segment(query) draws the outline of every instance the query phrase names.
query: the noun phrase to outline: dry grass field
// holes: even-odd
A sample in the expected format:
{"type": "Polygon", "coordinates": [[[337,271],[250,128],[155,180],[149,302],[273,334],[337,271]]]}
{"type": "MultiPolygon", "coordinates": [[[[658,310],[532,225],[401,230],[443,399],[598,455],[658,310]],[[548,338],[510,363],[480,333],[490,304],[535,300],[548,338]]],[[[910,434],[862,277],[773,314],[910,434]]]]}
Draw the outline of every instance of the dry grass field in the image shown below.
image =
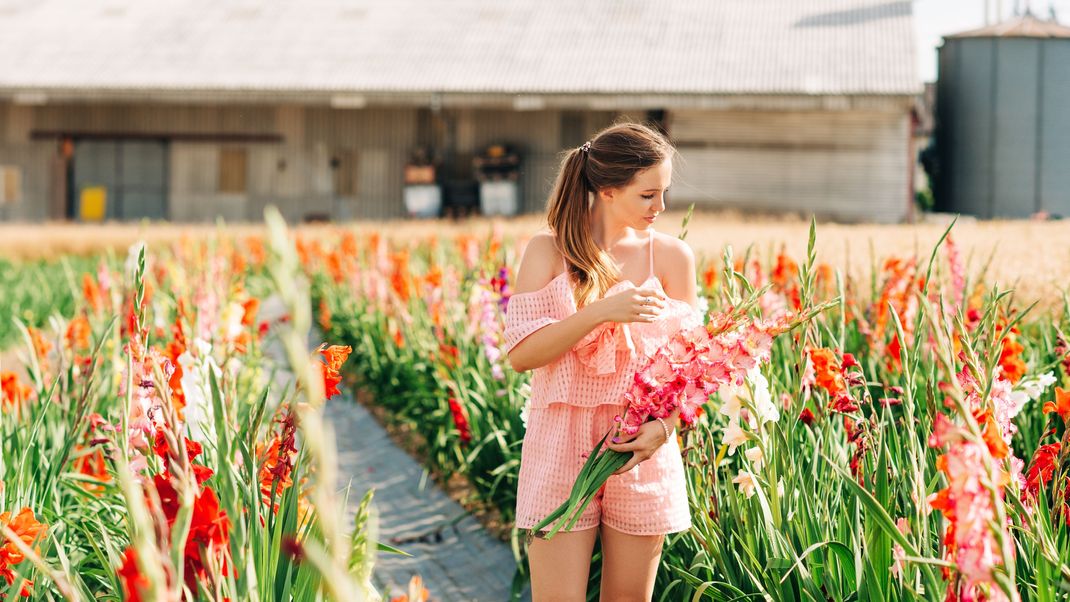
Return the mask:
{"type": "MultiPolygon", "coordinates": [[[[961,220],[951,232],[973,274],[991,258],[987,280],[1004,288],[1015,288],[1019,301],[1041,300],[1043,304],[1058,302],[1070,279],[1070,221],[981,221],[961,220]]],[[[140,238],[155,244],[167,244],[186,236],[205,237],[221,231],[216,225],[143,224],[111,224],[97,227],[71,224],[0,224],[0,256],[13,260],[51,257],[67,253],[82,254],[114,249],[121,252],[140,238]]],[[[939,223],[907,225],[850,225],[818,223],[818,259],[859,277],[866,277],[875,258],[916,254],[926,257],[946,226],[939,223]]],[[[700,256],[720,256],[725,244],[732,244],[738,256],[752,243],[760,252],[778,251],[783,244],[791,257],[804,258],[809,222],[797,218],[763,219],[720,213],[695,213],[688,228],[687,240],[700,256]]],[[[486,234],[494,227],[505,235],[525,237],[545,225],[544,217],[535,215],[515,218],[475,218],[463,221],[433,220],[364,221],[343,225],[359,232],[378,231],[397,241],[415,240],[434,235],[444,239],[460,233],[486,234]]],[[[663,233],[679,234],[684,212],[669,212],[660,217],[655,227],[663,233]]],[[[263,232],[260,224],[225,225],[225,233],[240,236],[263,232]]],[[[334,226],[303,225],[299,229],[312,235],[334,226]]]]}

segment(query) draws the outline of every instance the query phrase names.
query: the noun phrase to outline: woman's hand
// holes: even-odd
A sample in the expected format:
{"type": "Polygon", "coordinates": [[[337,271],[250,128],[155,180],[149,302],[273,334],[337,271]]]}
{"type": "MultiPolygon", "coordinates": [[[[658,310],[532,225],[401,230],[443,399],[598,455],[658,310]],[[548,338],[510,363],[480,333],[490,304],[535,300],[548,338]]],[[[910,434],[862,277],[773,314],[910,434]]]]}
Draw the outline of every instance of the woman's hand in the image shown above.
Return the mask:
{"type": "Polygon", "coordinates": [[[668,305],[664,294],[653,286],[649,287],[628,289],[595,302],[600,308],[603,322],[653,322],[668,305]]]}
{"type": "Polygon", "coordinates": [[[612,474],[617,475],[626,472],[639,463],[648,459],[666,442],[665,430],[659,421],[655,420],[642,424],[635,435],[619,435],[619,443],[608,443],[607,447],[612,450],[621,452],[632,451],[634,456],[623,466],[612,474]]]}

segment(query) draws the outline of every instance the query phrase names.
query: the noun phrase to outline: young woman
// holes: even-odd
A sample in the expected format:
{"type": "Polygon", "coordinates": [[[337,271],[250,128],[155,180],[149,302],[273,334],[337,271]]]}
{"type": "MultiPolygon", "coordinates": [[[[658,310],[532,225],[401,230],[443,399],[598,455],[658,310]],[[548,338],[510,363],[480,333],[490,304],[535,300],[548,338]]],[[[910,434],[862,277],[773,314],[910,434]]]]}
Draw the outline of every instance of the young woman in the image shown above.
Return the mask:
{"type": "MultiPolygon", "coordinates": [[[[637,370],[676,330],[703,322],[698,308],[695,262],[691,247],[675,237],[654,232],[653,222],[665,208],[664,196],[671,183],[673,146],[658,132],[640,124],[624,123],[609,127],[580,147],[570,151],[563,161],[548,207],[549,230],[535,234],[525,249],[505,318],[505,349],[513,369],[533,372],[527,431],[523,443],[519,477],[516,526],[528,530],[566,500],[586,456],[607,431],[617,431],[614,416],[624,414],[623,396],[637,370]]],[[[674,434],[678,417],[645,423],[634,437],[618,436],[610,449],[635,452],[633,458],[607,481],[572,529],[558,533],[549,541],[536,537],[529,549],[533,600],[584,600],[595,538],[600,535],[603,553],[601,600],[650,600],[664,536],[691,527],[680,449],[674,434]]]]}

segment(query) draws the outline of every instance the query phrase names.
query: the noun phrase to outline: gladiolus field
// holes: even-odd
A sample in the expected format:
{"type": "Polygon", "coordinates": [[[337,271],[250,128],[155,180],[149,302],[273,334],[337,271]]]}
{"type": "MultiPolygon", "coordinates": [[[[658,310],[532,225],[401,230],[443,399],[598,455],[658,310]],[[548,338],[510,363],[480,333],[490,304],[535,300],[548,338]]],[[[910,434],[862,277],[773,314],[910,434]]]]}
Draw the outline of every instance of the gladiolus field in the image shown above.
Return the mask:
{"type": "MultiPolygon", "coordinates": [[[[357,392],[385,422],[411,433],[420,459],[437,477],[463,480],[467,506],[494,517],[517,556],[516,593],[526,582],[526,534],[511,529],[530,375],[513,372],[502,350],[503,320],[526,239],[491,230],[480,234],[388,236],[381,232],[340,227],[290,231],[271,213],[267,229],[136,245],[119,251],[0,263],[0,377],[0,598],[38,600],[434,600],[435,584],[415,581],[410,593],[390,599],[373,586],[376,558],[398,552],[376,540],[376,517],[391,511],[356,481],[339,490],[334,435],[322,416],[325,398],[357,392]],[[364,499],[355,521],[343,518],[347,498],[364,499]]],[[[962,251],[952,225],[934,245],[875,255],[865,276],[818,253],[822,227],[812,227],[804,250],[793,256],[782,244],[700,253],[699,293],[710,317],[743,306],[738,319],[794,325],[769,343],[768,360],[707,398],[691,427],[678,434],[686,468],[693,528],[667,537],[655,587],[657,600],[1070,600],[1070,304],[1024,300],[962,251]]],[[[596,550],[589,591],[596,600],[600,555],[596,550]]]]}

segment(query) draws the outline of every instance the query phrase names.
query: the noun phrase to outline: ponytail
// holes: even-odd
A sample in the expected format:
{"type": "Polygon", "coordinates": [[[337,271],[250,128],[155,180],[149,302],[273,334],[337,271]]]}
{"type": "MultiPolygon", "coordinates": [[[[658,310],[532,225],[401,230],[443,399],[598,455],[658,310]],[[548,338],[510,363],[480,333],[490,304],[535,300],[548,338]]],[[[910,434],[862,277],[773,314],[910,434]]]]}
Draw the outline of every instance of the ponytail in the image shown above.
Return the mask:
{"type": "Polygon", "coordinates": [[[548,210],[548,223],[553,232],[560,253],[564,257],[570,280],[574,282],[577,307],[581,307],[601,297],[620,277],[620,273],[608,255],[598,247],[591,232],[590,213],[593,191],[585,174],[589,152],[578,147],[568,152],[562,163],[550,200],[548,210]]]}

